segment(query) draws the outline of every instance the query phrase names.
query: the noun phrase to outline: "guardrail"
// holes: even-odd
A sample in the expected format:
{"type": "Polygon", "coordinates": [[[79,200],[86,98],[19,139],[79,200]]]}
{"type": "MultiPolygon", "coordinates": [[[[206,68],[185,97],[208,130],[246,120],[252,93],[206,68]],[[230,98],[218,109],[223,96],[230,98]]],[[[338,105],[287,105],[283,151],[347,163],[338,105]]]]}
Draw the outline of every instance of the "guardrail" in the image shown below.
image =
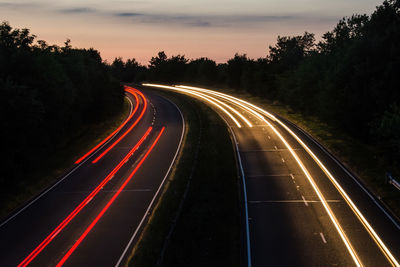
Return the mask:
{"type": "Polygon", "coordinates": [[[393,178],[391,174],[390,173],[386,173],[386,183],[391,184],[399,190],[400,190],[400,182],[399,182],[393,178]]]}

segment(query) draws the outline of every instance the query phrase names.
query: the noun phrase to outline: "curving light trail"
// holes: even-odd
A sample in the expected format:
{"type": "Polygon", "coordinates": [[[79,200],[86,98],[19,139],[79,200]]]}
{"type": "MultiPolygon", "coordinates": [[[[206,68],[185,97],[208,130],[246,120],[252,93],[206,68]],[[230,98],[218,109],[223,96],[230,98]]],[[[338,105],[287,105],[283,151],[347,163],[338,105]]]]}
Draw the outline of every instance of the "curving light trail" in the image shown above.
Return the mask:
{"type": "Polygon", "coordinates": [[[399,263],[370,224],[363,215],[349,196],[340,185],[337,180],[329,171],[321,161],[312,151],[287,125],[270,113],[261,108],[241,99],[225,94],[207,89],[182,85],[173,87],[153,84],[142,84],[148,86],[157,87],[179,91],[195,95],[201,94],[203,98],[210,95],[218,97],[247,111],[268,125],[277,135],[285,145],[307,178],[322,204],[330,219],[346,247],[353,260],[357,266],[363,266],[361,261],[345,232],[338,221],[318,186],[298,156],[289,144],[279,132],[264,116],[265,116],[281,125],[286,131],[296,139],[324,172],[341,195],[356,216],[370,235],[392,266],[400,266],[399,263]]]}
{"type": "Polygon", "coordinates": [[[143,117],[147,109],[147,101],[145,97],[140,91],[136,90],[135,91],[136,93],[140,95],[143,101],[143,107],[141,112],[139,116],[127,130],[115,141],[97,157],[92,161],[92,163],[96,163],[103,157],[113,148],[130,132],[132,131],[132,130],[139,122],[143,117]]]}
{"type": "Polygon", "coordinates": [[[192,90],[201,91],[205,91],[213,95],[217,95],[226,99],[230,100],[236,104],[239,104],[244,107],[246,106],[250,107],[266,116],[279,124],[296,139],[307,152],[314,160],[327,176],[338,191],[356,216],[373,239],[379,248],[384,254],[392,266],[400,266],[399,263],[376,232],[349,196],[331,173],[321,161],[303,141],[285,124],[280,120],[274,116],[274,115],[259,107],[241,99],[225,94],[202,88],[193,87],[189,86],[176,86],[179,88],[184,88],[192,90]]]}
{"type": "MultiPolygon", "coordinates": [[[[174,90],[182,92],[186,92],[186,93],[194,95],[210,103],[218,108],[227,115],[233,120],[237,127],[241,128],[241,124],[239,122],[232,114],[219,104],[211,98],[206,96],[203,94],[196,93],[189,90],[181,89],[175,87],[162,85],[147,84],[143,84],[143,85],[153,87],[158,87],[166,89],[174,90]]],[[[242,115],[236,111],[234,112],[236,113],[242,115]]],[[[251,125],[251,124],[249,121],[248,123],[251,125]]],[[[221,101],[218,102],[222,103],[221,101]]],[[[231,108],[232,110],[234,109],[232,108],[231,108]]]]}
{"type": "Polygon", "coordinates": [[[114,176],[121,168],[140,146],[148,136],[152,130],[152,127],[149,127],[147,131],[139,141],[126,155],[120,162],[103,180],[75,209],[45,238],[22,262],[17,266],[20,267],[26,266],[31,263],[52,240],[73,220],[82,210],[103,188],[114,176]]]}
{"type": "Polygon", "coordinates": [[[133,117],[137,110],[139,105],[139,100],[137,94],[132,90],[128,87],[125,87],[125,92],[127,92],[133,95],[135,99],[135,107],[126,120],[114,131],[99,143],[91,149],[85,154],[76,161],[75,164],[79,164],[80,163],[95,151],[104,144],[122,129],[127,123],[133,117]]]}
{"type": "Polygon", "coordinates": [[[75,242],[71,248],[67,252],[56,266],[61,267],[68,259],[90,232],[100,219],[105,213],[116,199],[122,191],[127,185],[134,175],[139,169],[143,163],[149,155],[155,146],[158,142],[166,127],[163,127],[151,145],[147,151],[138,163],[134,169],[125,180],[119,188],[96,217],[81,235],[75,242]]]}

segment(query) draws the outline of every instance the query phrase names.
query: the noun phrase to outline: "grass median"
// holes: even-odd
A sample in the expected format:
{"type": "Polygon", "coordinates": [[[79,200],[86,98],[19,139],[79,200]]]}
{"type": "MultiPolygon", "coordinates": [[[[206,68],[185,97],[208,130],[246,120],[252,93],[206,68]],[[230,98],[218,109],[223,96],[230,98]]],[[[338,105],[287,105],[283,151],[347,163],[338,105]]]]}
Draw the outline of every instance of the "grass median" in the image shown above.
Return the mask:
{"type": "Polygon", "coordinates": [[[57,147],[56,151],[49,156],[41,157],[30,174],[29,174],[11,188],[8,188],[6,192],[1,192],[0,197],[0,218],[3,219],[11,212],[32,199],[55,182],[73,166],[76,158],[84,154],[115,130],[127,117],[130,110],[130,103],[125,99],[122,112],[111,117],[106,120],[96,124],[91,124],[82,129],[73,136],[67,139],[57,147]]]}
{"type": "Polygon", "coordinates": [[[215,112],[205,105],[186,96],[158,91],[177,104],[185,116],[186,130],[182,148],[178,159],[156,206],[153,210],[149,220],[130,256],[128,266],[215,266],[219,265],[238,266],[240,258],[239,248],[240,236],[240,200],[237,169],[235,156],[231,140],[226,126],[222,120],[215,112]]]}

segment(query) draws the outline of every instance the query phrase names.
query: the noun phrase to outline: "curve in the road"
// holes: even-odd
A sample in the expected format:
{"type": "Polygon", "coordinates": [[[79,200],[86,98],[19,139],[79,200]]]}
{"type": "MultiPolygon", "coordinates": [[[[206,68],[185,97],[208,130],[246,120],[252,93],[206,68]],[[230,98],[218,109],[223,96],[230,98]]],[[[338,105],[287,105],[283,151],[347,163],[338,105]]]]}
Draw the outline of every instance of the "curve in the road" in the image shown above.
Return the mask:
{"type": "Polygon", "coordinates": [[[18,266],[20,267],[28,265],[59,233],[70,223],[73,218],[77,216],[80,211],[88,204],[113,177],[121,168],[125,163],[133,154],[145,140],[151,131],[153,127],[149,127],[145,134],[139,141],[126,155],[122,160],[104,179],[76,208],[46,237],[18,266]]]}
{"type": "MultiPolygon", "coordinates": [[[[144,84],[144,85],[172,90],[198,97],[213,105],[221,110],[220,106],[216,105],[215,101],[215,97],[225,101],[228,104],[241,108],[259,119],[272,129],[279,138],[285,145],[293,157],[308,180],[326,211],[353,260],[357,266],[364,266],[346,233],[339,222],[315,180],[305,166],[300,158],[291,146],[280,133],[271,122],[266,119],[267,118],[281,126],[286,131],[299,143],[323,171],[350,208],[359,221],[368,233],[392,266],[400,266],[397,260],[389,249],[349,196],[331,173],[313,152],[295,133],[280,120],[270,113],[244,100],[228,95],[202,88],[186,86],[170,86],[150,84],[144,84]]],[[[232,114],[228,114],[226,111],[222,110],[230,119],[236,123],[235,119],[232,114]]],[[[323,240],[326,242],[325,238],[321,235],[323,240]]]]}
{"type": "MultiPolygon", "coordinates": [[[[99,220],[109,208],[135,174],[141,166],[153,149],[158,142],[166,127],[163,127],[158,135],[142,158],[131,173],[125,180],[110,200],[100,212],[92,222],[86,229],[79,238],[63,257],[56,266],[58,267],[62,266],[88,234],[93,228],[99,220]]],[[[133,153],[136,149],[129,153],[133,153]]],[[[151,130],[151,128],[148,129],[151,130]]]]}
{"type": "Polygon", "coordinates": [[[132,88],[125,88],[130,99],[135,103],[134,96],[138,97],[137,110],[143,110],[131,116],[133,108],[128,116],[130,119],[111,137],[72,169],[72,171],[15,214],[0,227],[0,266],[51,265],[64,264],[72,266],[81,265],[109,265],[120,264],[130,246],[136,242],[135,235],[140,232],[149,212],[158,196],[180,149],[184,132],[184,121],[181,112],[172,102],[153,94],[144,94],[132,88]],[[99,164],[91,164],[90,158],[108,149],[109,153],[99,164]],[[106,252],[102,249],[104,237],[113,245],[106,252]],[[119,141],[113,147],[112,139],[119,141]],[[105,226],[109,232],[102,232],[105,226]]]}
{"type": "Polygon", "coordinates": [[[114,131],[110,134],[104,139],[76,161],[75,164],[79,164],[80,163],[84,160],[90,155],[97,150],[104,144],[119,132],[130,120],[135,114],[139,106],[139,99],[136,92],[129,88],[125,87],[125,92],[127,92],[134,96],[135,99],[134,110],[130,112],[130,114],[126,120],[114,131]]]}

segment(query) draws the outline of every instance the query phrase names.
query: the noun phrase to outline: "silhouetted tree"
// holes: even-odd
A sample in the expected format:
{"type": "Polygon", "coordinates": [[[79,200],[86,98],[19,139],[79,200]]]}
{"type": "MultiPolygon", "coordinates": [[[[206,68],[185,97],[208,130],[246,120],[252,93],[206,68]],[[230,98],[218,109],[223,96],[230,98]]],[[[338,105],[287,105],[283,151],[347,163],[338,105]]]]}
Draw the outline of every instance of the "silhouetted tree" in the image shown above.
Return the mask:
{"type": "Polygon", "coordinates": [[[38,159],[51,155],[55,150],[73,138],[85,128],[87,124],[99,122],[121,110],[122,106],[124,93],[118,81],[112,77],[108,66],[102,62],[100,55],[95,49],[80,49],[72,48],[69,38],[63,47],[51,46],[41,39],[35,43],[35,35],[31,35],[28,29],[13,29],[6,21],[0,25],[0,110],[2,125],[2,132],[6,141],[2,149],[3,153],[8,156],[2,162],[3,174],[0,178],[0,198],[6,197],[13,194],[16,187],[23,186],[25,181],[34,170],[38,159]]]}

